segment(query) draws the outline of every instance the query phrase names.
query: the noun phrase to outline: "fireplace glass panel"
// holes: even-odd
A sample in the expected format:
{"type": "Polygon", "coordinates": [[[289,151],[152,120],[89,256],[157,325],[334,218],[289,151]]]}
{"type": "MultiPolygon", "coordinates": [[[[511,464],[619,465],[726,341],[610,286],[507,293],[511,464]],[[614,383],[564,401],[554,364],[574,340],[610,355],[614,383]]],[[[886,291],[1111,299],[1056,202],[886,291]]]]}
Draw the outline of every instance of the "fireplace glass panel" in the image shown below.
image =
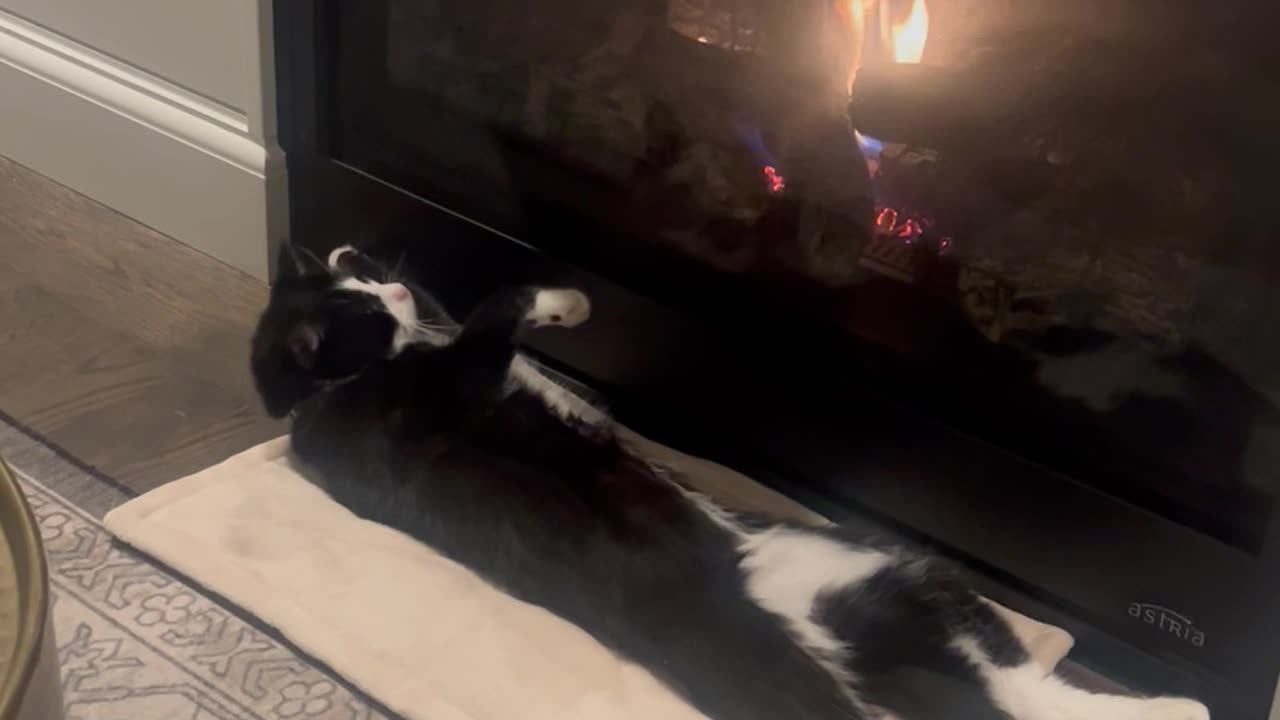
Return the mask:
{"type": "Polygon", "coordinates": [[[1249,552],[1262,547],[1280,482],[1280,329],[1280,226],[1270,198],[1280,152],[1277,44],[1254,28],[1280,28],[1274,3],[1176,3],[1151,0],[596,0],[370,0],[332,3],[335,123],[330,138],[337,159],[500,232],[562,254],[631,287],[660,294],[672,287],[793,309],[893,358],[882,377],[854,377],[950,423],[1249,552]]]}

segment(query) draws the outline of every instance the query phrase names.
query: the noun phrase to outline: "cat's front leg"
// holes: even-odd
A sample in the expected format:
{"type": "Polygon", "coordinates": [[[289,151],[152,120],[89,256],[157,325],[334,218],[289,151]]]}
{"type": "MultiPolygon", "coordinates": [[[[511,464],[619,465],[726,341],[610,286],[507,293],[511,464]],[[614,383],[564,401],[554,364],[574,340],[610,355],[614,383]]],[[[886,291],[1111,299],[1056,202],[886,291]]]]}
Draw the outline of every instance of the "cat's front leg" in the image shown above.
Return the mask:
{"type": "Polygon", "coordinates": [[[556,325],[564,327],[573,327],[585,321],[590,316],[590,301],[584,293],[577,289],[526,286],[512,288],[495,294],[477,308],[465,321],[458,342],[478,341],[512,343],[523,329],[556,325]]]}
{"type": "Polygon", "coordinates": [[[538,288],[533,290],[532,305],[525,314],[525,321],[535,327],[556,325],[568,328],[574,327],[584,322],[590,317],[591,309],[590,301],[586,294],[579,290],[570,288],[538,288]]]}
{"type": "Polygon", "coordinates": [[[459,373],[457,387],[468,388],[474,393],[476,388],[491,388],[503,382],[516,352],[518,337],[524,329],[554,325],[573,327],[585,321],[590,316],[590,302],[585,294],[576,289],[535,287],[513,287],[494,294],[468,316],[455,340],[436,356],[454,360],[459,373]]]}

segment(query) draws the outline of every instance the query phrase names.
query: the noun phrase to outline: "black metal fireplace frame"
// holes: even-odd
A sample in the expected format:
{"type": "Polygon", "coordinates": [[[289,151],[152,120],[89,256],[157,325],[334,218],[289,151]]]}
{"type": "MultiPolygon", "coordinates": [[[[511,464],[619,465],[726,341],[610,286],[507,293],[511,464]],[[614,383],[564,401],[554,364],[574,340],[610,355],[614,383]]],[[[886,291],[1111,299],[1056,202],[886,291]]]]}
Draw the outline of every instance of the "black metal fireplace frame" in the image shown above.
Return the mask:
{"type": "MultiPolygon", "coordinates": [[[[552,334],[532,348],[547,361],[603,389],[624,421],[659,439],[738,468],[836,519],[850,522],[873,521],[934,548],[972,570],[974,581],[994,599],[1068,628],[1078,637],[1078,657],[1143,690],[1187,693],[1207,699],[1218,718],[1253,720],[1266,716],[1280,665],[1280,650],[1266,640],[1280,635],[1280,523],[1272,523],[1262,554],[1256,557],[1124,502],[1072,478],[1036,465],[893,403],[849,369],[882,370],[888,361],[834,333],[787,318],[781,309],[752,306],[750,323],[725,309],[750,300],[731,293],[711,299],[699,269],[665,269],[661,283],[653,284],[649,260],[610,261],[537,239],[592,230],[567,218],[563,227],[533,227],[519,237],[499,232],[335,159],[333,127],[338,68],[329,62],[338,37],[331,12],[335,2],[361,2],[371,38],[380,34],[378,3],[361,0],[274,0],[279,134],[288,162],[292,239],[320,250],[348,241],[395,245],[449,305],[464,309],[502,282],[571,281],[594,295],[596,319],[571,334],[552,334]],[[805,478],[853,475],[860,480],[839,497],[805,478]],[[766,345],[758,339],[761,316],[788,328],[766,345]],[[741,388],[755,388],[746,402],[741,388]]],[[[385,55],[366,51],[370,79],[385,55]]]]}

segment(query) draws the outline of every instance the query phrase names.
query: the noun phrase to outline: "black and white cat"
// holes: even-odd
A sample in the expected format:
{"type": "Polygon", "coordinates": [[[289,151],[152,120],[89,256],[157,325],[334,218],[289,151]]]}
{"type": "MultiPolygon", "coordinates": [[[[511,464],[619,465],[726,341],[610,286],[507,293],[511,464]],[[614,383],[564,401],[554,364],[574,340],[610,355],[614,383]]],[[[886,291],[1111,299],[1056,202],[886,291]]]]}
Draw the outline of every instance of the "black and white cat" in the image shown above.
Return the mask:
{"type": "Polygon", "coordinates": [[[604,645],[646,668],[713,720],[1208,720],[1206,707],[1189,699],[1110,696],[1086,692],[1045,673],[992,607],[949,575],[903,550],[853,543],[835,531],[805,529],[736,516],[623,449],[604,415],[583,411],[519,359],[516,343],[522,331],[544,325],[575,326],[589,318],[590,300],[578,290],[523,287],[499,293],[476,309],[459,329],[422,289],[393,281],[368,257],[344,246],[324,261],[288,250],[253,340],[252,369],[264,404],[273,416],[293,415],[292,448],[320,477],[333,497],[363,517],[397,528],[471,569],[516,598],[544,607],[589,632],[604,645]]]}

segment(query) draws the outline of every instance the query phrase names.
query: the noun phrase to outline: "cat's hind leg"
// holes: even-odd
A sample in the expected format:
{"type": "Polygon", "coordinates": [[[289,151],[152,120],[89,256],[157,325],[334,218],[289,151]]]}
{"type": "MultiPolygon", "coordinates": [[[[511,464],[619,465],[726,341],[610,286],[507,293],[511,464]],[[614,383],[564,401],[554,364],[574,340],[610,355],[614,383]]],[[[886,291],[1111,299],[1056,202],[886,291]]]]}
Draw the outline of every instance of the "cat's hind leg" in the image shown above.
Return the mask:
{"type": "Polygon", "coordinates": [[[1209,720],[1209,711],[1199,702],[1181,698],[1143,698],[1094,693],[1073,686],[1050,673],[1034,659],[997,609],[944,568],[903,553],[875,574],[840,591],[828,593],[818,605],[816,618],[852,649],[849,664],[855,675],[867,679],[868,700],[906,718],[959,719],[1004,717],[1020,720],[1209,720]],[[981,703],[961,690],[965,684],[980,696],[981,703]]]}
{"type": "Polygon", "coordinates": [[[973,665],[983,679],[993,703],[1016,720],[1209,720],[1210,714],[1204,705],[1191,699],[1168,697],[1145,698],[1095,693],[1071,685],[1055,675],[1045,673],[1044,668],[1031,661],[1011,666],[1003,666],[993,660],[983,647],[984,643],[970,635],[961,635],[952,640],[952,647],[973,665]]]}

